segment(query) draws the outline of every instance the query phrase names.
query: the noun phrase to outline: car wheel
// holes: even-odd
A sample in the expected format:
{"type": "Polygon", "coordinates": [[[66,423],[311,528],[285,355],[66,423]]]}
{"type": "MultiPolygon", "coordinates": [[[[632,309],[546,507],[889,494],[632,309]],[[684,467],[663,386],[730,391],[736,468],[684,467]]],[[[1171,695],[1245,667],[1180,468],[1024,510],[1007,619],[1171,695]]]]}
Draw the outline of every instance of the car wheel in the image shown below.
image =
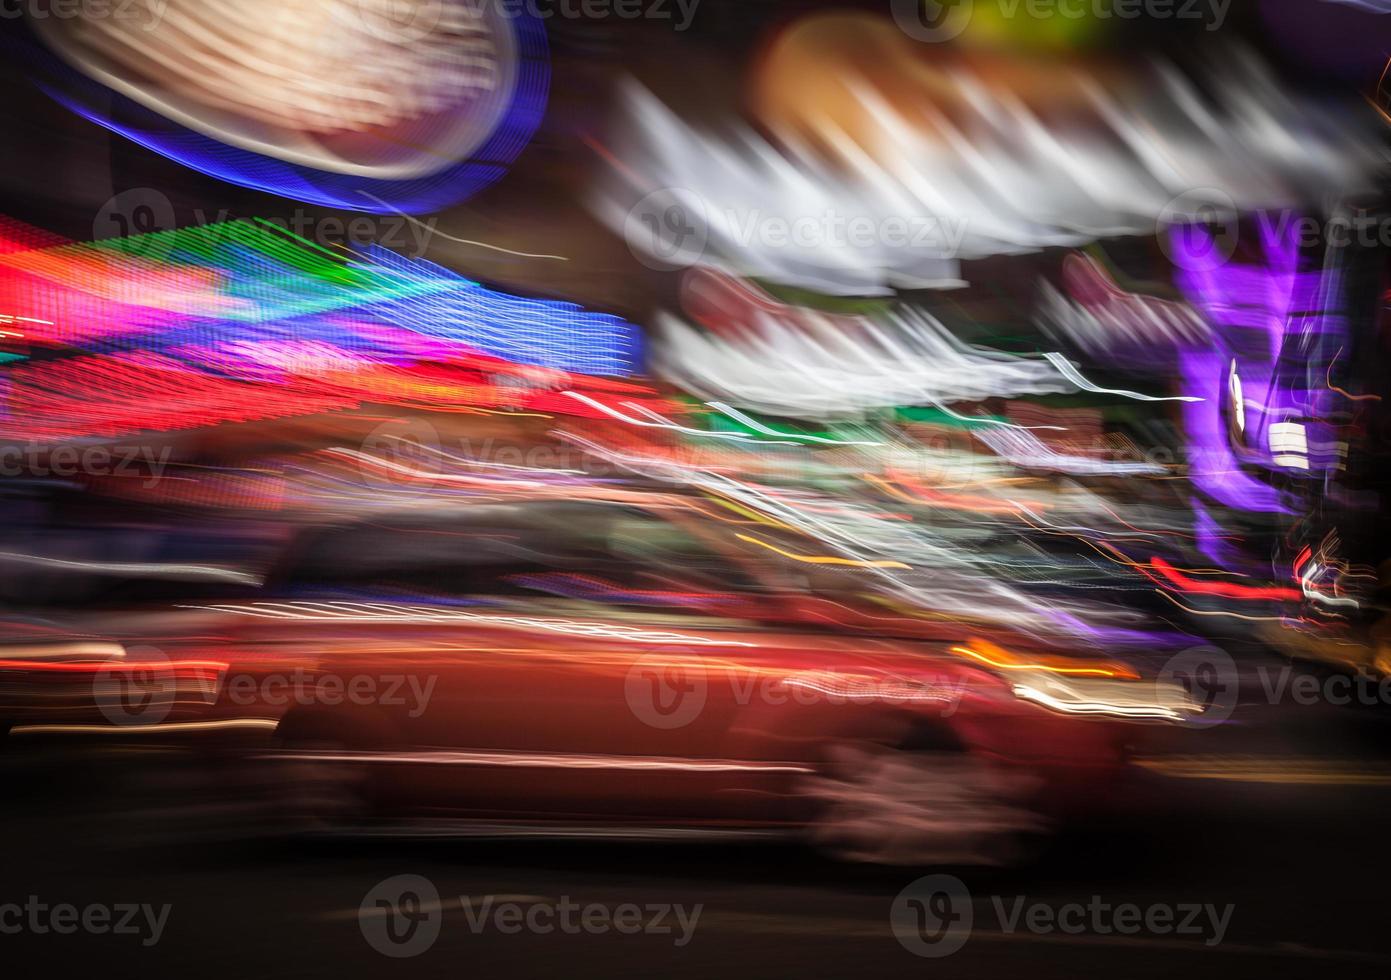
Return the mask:
{"type": "Polygon", "coordinates": [[[291,833],[304,836],[326,837],[339,836],[363,829],[371,821],[372,809],[368,774],[362,766],[332,759],[334,754],[343,752],[347,747],[344,743],[329,739],[296,739],[283,742],[281,752],[276,760],[282,812],[291,833]]]}
{"type": "Polygon", "coordinates": [[[1045,818],[1028,805],[1028,797],[1038,782],[1024,775],[1007,772],[967,752],[926,750],[846,742],[828,747],[824,764],[802,782],[802,794],[808,798],[812,812],[808,832],[813,846],[843,861],[908,866],[947,865],[1010,865],[1020,863],[1035,850],[1049,827],[1045,818]]]}

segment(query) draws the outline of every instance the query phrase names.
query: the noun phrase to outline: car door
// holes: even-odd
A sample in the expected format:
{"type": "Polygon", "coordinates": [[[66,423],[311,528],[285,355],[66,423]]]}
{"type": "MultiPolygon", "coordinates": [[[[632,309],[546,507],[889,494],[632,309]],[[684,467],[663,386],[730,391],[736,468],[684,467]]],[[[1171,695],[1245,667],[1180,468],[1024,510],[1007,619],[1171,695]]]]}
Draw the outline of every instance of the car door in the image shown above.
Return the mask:
{"type": "Polygon", "coordinates": [[[420,810],[492,818],[675,820],[720,811],[717,787],[746,778],[734,763],[717,766],[743,687],[730,681],[741,653],[756,645],[747,629],[708,613],[690,590],[660,589],[662,549],[643,549],[642,542],[668,530],[658,518],[602,506],[509,506],[476,508],[464,518],[415,515],[333,529],[302,546],[280,588],[308,617],[276,623],[277,641],[313,653],[346,687],[362,674],[410,693],[429,692],[407,704],[367,706],[386,721],[399,771],[396,788],[420,810]]]}

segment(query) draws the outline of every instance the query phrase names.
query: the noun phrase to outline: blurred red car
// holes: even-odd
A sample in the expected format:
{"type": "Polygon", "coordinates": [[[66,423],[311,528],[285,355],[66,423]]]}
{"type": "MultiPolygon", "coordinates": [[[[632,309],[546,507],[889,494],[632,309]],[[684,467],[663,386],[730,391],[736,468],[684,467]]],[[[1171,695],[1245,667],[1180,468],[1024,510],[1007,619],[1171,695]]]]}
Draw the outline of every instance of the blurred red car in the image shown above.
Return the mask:
{"type": "Polygon", "coordinates": [[[897,614],[820,580],[818,570],[728,547],[729,534],[672,497],[643,495],[643,506],[554,500],[474,504],[445,511],[411,509],[302,531],[260,588],[101,616],[105,635],[122,640],[106,656],[0,662],[0,685],[9,685],[7,720],[35,731],[95,720],[145,738],[183,729],[214,737],[241,726],[275,731],[276,750],[267,754],[297,828],[313,832],[563,837],[724,838],[802,835],[843,858],[896,863],[1007,862],[1077,807],[1113,786],[1141,722],[1179,721],[1190,707],[1182,691],[1165,689],[1121,663],[1024,652],[997,628],[963,636],[960,623],[897,614]]]}
{"type": "Polygon", "coordinates": [[[846,858],[890,862],[1005,862],[1077,803],[1113,782],[1138,721],[1179,721],[1186,699],[1118,663],[1020,654],[981,637],[943,636],[940,626],[813,594],[724,549],[701,525],[659,510],[548,503],[476,506],[448,517],[417,513],[319,530],[303,538],[268,589],[279,598],[205,605],[201,615],[228,617],[242,655],[313,664],[280,721],[278,764],[291,768],[292,806],[305,827],[362,833],[674,838],[802,835],[846,858]]]}

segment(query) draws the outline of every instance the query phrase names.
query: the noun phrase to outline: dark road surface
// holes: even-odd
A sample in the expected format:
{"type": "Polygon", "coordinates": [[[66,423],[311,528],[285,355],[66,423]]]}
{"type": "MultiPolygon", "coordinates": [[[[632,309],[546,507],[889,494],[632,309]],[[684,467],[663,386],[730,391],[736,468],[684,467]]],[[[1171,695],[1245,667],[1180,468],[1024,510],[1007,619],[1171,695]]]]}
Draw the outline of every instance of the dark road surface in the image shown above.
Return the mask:
{"type": "Polygon", "coordinates": [[[924,872],[837,866],[793,845],[693,846],[413,840],[297,844],[203,832],[226,823],[232,801],[185,790],[167,758],[98,753],[11,753],[6,767],[5,850],[1,903],[137,905],[168,908],[156,943],[147,924],[131,934],[37,933],[30,925],[0,936],[9,977],[464,977],[762,976],[1147,977],[1385,976],[1391,966],[1385,816],[1391,801],[1391,771],[1372,758],[1348,758],[1366,739],[1347,737],[1339,761],[1306,759],[1302,767],[1234,755],[1164,763],[1143,773],[1116,815],[1061,837],[1030,867],[1013,871],[954,870],[968,894],[973,923],[956,953],[934,959],[913,954],[896,937],[889,919],[896,895],[924,872]],[[438,902],[422,907],[438,935],[417,955],[390,958],[375,949],[360,923],[359,906],[384,879],[421,874],[438,893],[438,902]],[[1147,930],[1119,936],[1085,906],[1172,906],[1175,923],[1192,913],[1192,931],[1147,930]],[[1058,915],[1081,928],[1074,934],[1028,928],[1029,913],[1045,926],[1058,915]],[[1230,904],[1218,942],[1211,923],[1230,904]]]}

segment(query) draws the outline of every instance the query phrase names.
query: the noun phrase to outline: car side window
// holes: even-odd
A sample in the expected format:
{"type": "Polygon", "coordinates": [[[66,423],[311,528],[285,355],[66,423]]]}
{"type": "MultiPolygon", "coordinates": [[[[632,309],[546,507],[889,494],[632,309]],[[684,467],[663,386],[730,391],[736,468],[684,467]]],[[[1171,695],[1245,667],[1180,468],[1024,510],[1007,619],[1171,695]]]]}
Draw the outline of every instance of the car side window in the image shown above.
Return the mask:
{"type": "Polygon", "coordinates": [[[727,596],[753,591],[757,586],[741,568],[685,530],[653,516],[599,508],[561,508],[512,511],[469,521],[366,521],[347,526],[317,529],[304,535],[279,573],[280,590],[299,596],[387,595],[486,601],[541,595],[622,605],[701,607],[699,596],[727,596]]]}

